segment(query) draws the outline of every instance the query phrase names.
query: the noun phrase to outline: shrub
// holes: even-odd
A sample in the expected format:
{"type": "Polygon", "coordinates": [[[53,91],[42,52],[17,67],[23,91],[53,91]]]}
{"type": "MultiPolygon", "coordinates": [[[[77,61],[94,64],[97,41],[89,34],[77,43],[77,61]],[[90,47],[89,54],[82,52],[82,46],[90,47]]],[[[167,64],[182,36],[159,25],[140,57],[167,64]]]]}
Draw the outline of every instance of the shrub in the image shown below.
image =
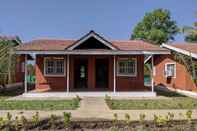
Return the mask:
{"type": "Polygon", "coordinates": [[[154,115],[154,121],[155,125],[160,126],[168,124],[167,123],[167,119],[166,118],[161,116],[162,115],[156,116],[158,115],[154,115]]]}
{"type": "Polygon", "coordinates": [[[63,114],[64,118],[64,126],[65,128],[68,127],[69,124],[71,120],[71,113],[64,112],[63,114]]]}
{"type": "Polygon", "coordinates": [[[56,116],[53,114],[51,114],[49,123],[52,130],[55,130],[55,122],[56,116]]]}
{"type": "Polygon", "coordinates": [[[36,114],[32,116],[32,121],[34,125],[37,125],[39,122],[40,121],[39,112],[36,112],[36,114]]]}
{"type": "Polygon", "coordinates": [[[5,119],[4,121],[3,117],[0,117],[0,128],[2,128],[5,124],[5,119]]]}
{"type": "Polygon", "coordinates": [[[18,116],[15,117],[14,127],[16,131],[20,130],[19,129],[19,122],[20,124],[18,116]]]}
{"type": "Polygon", "coordinates": [[[125,115],[125,120],[127,124],[130,124],[131,120],[130,116],[127,112],[125,115]]]}
{"type": "Polygon", "coordinates": [[[22,115],[20,120],[23,128],[25,129],[23,130],[27,130],[28,121],[26,117],[22,115]]]}
{"type": "Polygon", "coordinates": [[[188,110],[185,115],[186,115],[186,118],[190,124],[192,117],[192,110],[188,110]]]}

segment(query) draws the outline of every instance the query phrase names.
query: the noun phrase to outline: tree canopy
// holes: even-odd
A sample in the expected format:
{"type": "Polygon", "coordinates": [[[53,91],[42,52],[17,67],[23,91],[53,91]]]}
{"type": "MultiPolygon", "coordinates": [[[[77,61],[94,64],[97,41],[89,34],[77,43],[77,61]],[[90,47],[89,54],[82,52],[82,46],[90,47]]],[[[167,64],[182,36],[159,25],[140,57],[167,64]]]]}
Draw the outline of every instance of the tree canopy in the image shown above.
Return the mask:
{"type": "Polygon", "coordinates": [[[183,32],[186,36],[185,37],[185,41],[190,42],[197,42],[197,22],[195,22],[194,21],[193,26],[186,26],[183,28],[183,32]]]}
{"type": "Polygon", "coordinates": [[[156,44],[160,44],[165,43],[171,40],[174,40],[174,35],[176,35],[179,31],[179,29],[174,20],[172,20],[171,16],[169,11],[164,9],[157,9],[153,11],[145,14],[145,15],[141,22],[138,23],[136,27],[135,27],[131,36],[131,39],[139,39],[143,40],[156,44]]]}

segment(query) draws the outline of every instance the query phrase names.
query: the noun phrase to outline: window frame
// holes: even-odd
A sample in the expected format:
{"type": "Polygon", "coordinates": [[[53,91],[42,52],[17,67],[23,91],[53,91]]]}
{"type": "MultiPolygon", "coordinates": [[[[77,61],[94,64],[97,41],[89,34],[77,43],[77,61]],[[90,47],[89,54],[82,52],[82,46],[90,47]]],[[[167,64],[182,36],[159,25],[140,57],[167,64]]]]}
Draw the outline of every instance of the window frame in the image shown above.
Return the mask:
{"type": "Polygon", "coordinates": [[[117,71],[117,76],[121,76],[130,77],[137,77],[137,58],[118,58],[117,61],[117,68],[116,73],[117,71]],[[119,66],[119,62],[122,61],[132,61],[133,59],[135,63],[134,68],[135,68],[135,72],[130,74],[124,74],[119,72],[120,67],[119,66]]]}
{"type": "Polygon", "coordinates": [[[66,75],[66,70],[65,65],[66,67],[66,62],[64,57],[44,57],[44,76],[49,77],[65,77],[66,75]],[[61,60],[59,59],[63,60],[63,64],[64,62],[63,67],[63,73],[58,74],[50,73],[46,73],[46,68],[47,70],[46,65],[47,67],[46,61],[49,60],[61,60]]]}
{"type": "Polygon", "coordinates": [[[176,63],[174,62],[167,62],[169,63],[165,63],[164,74],[167,79],[167,73],[166,75],[167,70],[167,66],[170,65],[174,65],[174,76],[170,78],[176,78],[176,63]]]}

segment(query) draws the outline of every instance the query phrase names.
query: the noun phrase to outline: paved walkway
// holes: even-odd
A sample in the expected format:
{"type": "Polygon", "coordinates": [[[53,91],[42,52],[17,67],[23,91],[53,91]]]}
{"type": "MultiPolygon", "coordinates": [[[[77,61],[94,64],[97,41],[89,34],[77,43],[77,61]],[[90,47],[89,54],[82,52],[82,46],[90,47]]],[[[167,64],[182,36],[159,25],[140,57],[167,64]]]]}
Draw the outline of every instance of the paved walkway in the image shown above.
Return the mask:
{"type": "MultiPolygon", "coordinates": [[[[141,114],[145,114],[146,116],[146,120],[152,120],[154,116],[154,114],[159,115],[163,115],[161,116],[167,115],[168,112],[174,113],[175,117],[175,119],[185,119],[185,117],[181,116],[180,113],[183,114],[185,114],[187,110],[142,110],[110,110],[105,102],[104,98],[102,97],[84,97],[81,102],[80,104],[80,108],[76,110],[71,110],[51,111],[39,111],[40,117],[43,118],[49,117],[51,114],[55,114],[57,116],[62,116],[63,112],[71,112],[73,120],[80,120],[78,119],[85,120],[89,120],[89,119],[93,120],[104,119],[106,120],[113,119],[113,114],[116,113],[118,114],[118,119],[123,120],[125,119],[125,113],[126,113],[130,114],[131,118],[131,120],[139,120],[139,115],[141,114]]],[[[26,116],[27,118],[31,118],[33,114],[35,114],[36,111],[22,111],[11,110],[7,111],[0,111],[0,116],[3,117],[5,116],[7,112],[10,112],[13,116],[13,117],[22,115],[22,114],[26,116]]],[[[193,119],[197,119],[197,110],[193,110],[193,116],[192,114],[193,119]]]]}

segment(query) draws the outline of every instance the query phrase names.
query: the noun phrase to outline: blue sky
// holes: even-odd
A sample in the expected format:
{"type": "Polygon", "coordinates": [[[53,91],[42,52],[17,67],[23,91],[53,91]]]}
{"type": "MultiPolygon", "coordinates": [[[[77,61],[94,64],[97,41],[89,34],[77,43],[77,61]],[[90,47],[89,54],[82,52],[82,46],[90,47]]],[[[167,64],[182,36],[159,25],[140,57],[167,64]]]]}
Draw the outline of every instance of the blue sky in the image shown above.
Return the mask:
{"type": "MultiPolygon", "coordinates": [[[[170,9],[173,19],[177,21],[177,24],[181,27],[185,25],[190,25],[197,20],[197,17],[194,16],[194,12],[197,12],[197,0],[2,0],[0,4],[0,16],[1,20],[0,25],[0,35],[17,35],[24,41],[29,41],[33,39],[42,38],[75,39],[79,38],[90,30],[94,30],[98,33],[109,39],[114,39],[125,40],[129,39],[132,31],[135,26],[143,17],[145,13],[153,10],[157,8],[161,8],[170,9]]],[[[183,41],[183,36],[181,35],[176,36],[176,41],[183,41]]]]}

